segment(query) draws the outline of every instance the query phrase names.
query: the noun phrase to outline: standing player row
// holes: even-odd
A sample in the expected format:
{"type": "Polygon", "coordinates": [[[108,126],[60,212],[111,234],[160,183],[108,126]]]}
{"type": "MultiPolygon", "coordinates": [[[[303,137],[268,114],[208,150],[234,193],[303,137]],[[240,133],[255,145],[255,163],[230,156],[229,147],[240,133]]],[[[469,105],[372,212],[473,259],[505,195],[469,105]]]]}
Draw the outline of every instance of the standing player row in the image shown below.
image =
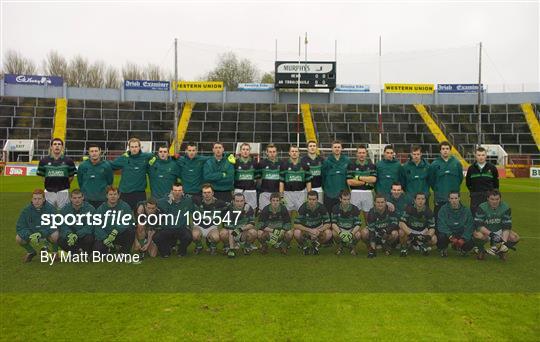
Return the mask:
{"type": "MultiPolygon", "coordinates": [[[[446,141],[440,144],[440,155],[430,164],[423,158],[421,147],[413,145],[409,160],[402,165],[396,158],[392,145],[385,146],[383,159],[376,164],[369,160],[366,146],[358,146],[355,161],[342,154],[342,144],[336,141],[332,145],[332,153],[325,158],[317,154],[317,145],[313,140],[307,143],[307,155],[300,157],[298,146],[289,147],[289,158],[282,160],[277,159],[277,148],[270,143],[266,148],[266,157],[257,161],[251,155],[250,144],[242,144],[238,158],[231,155],[225,157],[223,144],[213,143],[213,156],[198,155],[196,144],[188,142],[184,156],[177,159],[169,156],[167,145],[160,147],[156,154],[141,152],[140,140],[133,138],[128,141],[129,150],[111,162],[102,160],[100,148],[96,146],[89,147],[89,156],[76,170],[73,161],[63,156],[63,141],[54,138],[51,144],[51,154],[39,162],[38,175],[45,177],[46,200],[59,208],[68,202],[68,191],[72,178],[77,172],[79,185],[87,200],[97,207],[106,200],[105,188],[113,183],[113,170],[121,170],[120,190],[122,199],[134,209],[137,203],[146,199],[147,175],[149,180],[152,197],[158,199],[166,197],[173,183],[180,181],[183,185],[186,193],[195,196],[201,196],[202,184],[209,183],[214,188],[216,198],[230,202],[234,193],[243,193],[247,201],[252,207],[261,209],[268,205],[271,192],[279,192],[288,210],[297,211],[306,200],[306,193],[314,189],[329,212],[339,201],[339,193],[346,188],[351,190],[351,201],[366,214],[373,206],[373,190],[386,196],[387,200],[395,202],[393,187],[398,185],[405,194],[407,203],[412,203],[412,195],[422,191],[429,199],[430,189],[434,192],[435,214],[446,203],[450,192],[459,190],[464,177],[461,164],[450,152],[451,146],[446,141]]],[[[487,200],[487,192],[499,188],[497,167],[486,161],[486,150],[479,147],[476,152],[476,160],[467,171],[466,182],[471,198],[471,210],[475,213],[479,205],[487,200]]]]}

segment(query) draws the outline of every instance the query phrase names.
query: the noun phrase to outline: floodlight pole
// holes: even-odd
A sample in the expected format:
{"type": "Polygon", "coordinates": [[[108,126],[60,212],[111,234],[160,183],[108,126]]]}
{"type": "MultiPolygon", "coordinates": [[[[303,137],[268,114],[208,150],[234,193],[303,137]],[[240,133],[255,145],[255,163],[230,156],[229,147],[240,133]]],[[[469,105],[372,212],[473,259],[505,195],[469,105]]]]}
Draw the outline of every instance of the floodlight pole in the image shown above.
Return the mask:
{"type": "Polygon", "coordinates": [[[301,78],[300,74],[301,64],[301,36],[299,36],[299,41],[298,39],[299,44],[298,55],[298,74],[297,81],[298,79],[297,96],[297,145],[299,148],[300,142],[300,82],[301,78]]]}
{"type": "Polygon", "coordinates": [[[382,160],[382,132],[383,128],[382,123],[382,94],[381,73],[381,58],[382,52],[381,54],[382,49],[381,36],[379,36],[379,51],[378,69],[378,74],[379,102],[378,119],[379,129],[379,160],[382,160]]]}
{"type": "Polygon", "coordinates": [[[482,55],[482,42],[480,42],[479,45],[479,56],[478,87],[478,130],[477,147],[480,147],[482,143],[482,129],[481,125],[482,121],[482,95],[481,97],[482,91],[481,71],[482,55]]]}
{"type": "Polygon", "coordinates": [[[173,137],[174,151],[175,154],[179,152],[180,146],[179,146],[177,137],[178,133],[178,89],[177,85],[178,79],[178,68],[177,43],[178,39],[176,37],[174,41],[175,52],[174,59],[175,57],[174,64],[174,80],[173,84],[174,90],[173,88],[174,100],[174,133],[173,137]]]}

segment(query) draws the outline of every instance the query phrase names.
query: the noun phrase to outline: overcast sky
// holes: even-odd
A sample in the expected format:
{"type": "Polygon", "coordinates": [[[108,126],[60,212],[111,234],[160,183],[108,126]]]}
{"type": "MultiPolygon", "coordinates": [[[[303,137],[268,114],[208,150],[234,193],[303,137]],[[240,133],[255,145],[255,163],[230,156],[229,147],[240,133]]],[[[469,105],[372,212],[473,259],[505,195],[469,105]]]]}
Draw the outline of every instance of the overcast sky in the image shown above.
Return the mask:
{"type": "Polygon", "coordinates": [[[276,39],[278,60],[298,60],[298,36],[302,35],[302,60],[304,56],[303,35],[308,34],[308,60],[333,60],[337,41],[337,82],[352,84],[378,84],[378,38],[382,35],[382,82],[473,83],[478,81],[478,42],[483,41],[483,82],[494,86],[506,83],[510,87],[539,88],[539,1],[516,2],[486,1],[390,1],[231,1],[227,2],[207,1],[130,2],[40,1],[1,1],[1,56],[8,50],[16,50],[40,64],[44,57],[52,49],[69,58],[79,54],[93,61],[100,60],[120,68],[127,60],[142,65],[150,62],[172,71],[174,58],[173,41],[176,36],[179,40],[179,71],[182,78],[188,80],[200,77],[214,66],[219,53],[231,51],[254,62],[262,72],[274,69],[276,39]]]}

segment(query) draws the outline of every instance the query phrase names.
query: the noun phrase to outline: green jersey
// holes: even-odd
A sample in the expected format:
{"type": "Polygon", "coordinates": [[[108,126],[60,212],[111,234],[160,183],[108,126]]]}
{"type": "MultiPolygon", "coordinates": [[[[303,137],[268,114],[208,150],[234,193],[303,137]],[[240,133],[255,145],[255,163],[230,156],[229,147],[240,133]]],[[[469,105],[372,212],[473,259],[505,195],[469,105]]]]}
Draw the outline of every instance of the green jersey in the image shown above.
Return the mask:
{"type": "Polygon", "coordinates": [[[402,193],[398,198],[395,198],[392,194],[388,195],[387,201],[393,204],[395,208],[395,213],[398,218],[401,217],[402,214],[405,210],[408,205],[412,204],[412,200],[411,199],[406,193],[402,193]]]}
{"type": "MultiPolygon", "coordinates": [[[[359,176],[363,177],[370,176],[377,177],[377,173],[376,166],[369,160],[365,160],[363,163],[357,160],[353,163],[349,163],[347,179],[353,179],[359,176]]],[[[374,190],[374,184],[367,183],[360,186],[350,186],[351,190],[374,190]]]]}
{"type": "Polygon", "coordinates": [[[501,230],[508,230],[512,229],[512,225],[511,210],[506,202],[501,201],[500,205],[494,209],[490,207],[488,202],[485,202],[480,205],[476,213],[476,216],[474,220],[477,228],[486,227],[489,231],[494,232],[501,230]]]}
{"type": "Polygon", "coordinates": [[[351,204],[343,206],[340,202],[333,207],[332,212],[332,223],[336,224],[340,229],[349,230],[361,225],[360,214],[360,210],[355,205],[351,204]]]}
{"type": "MultiPolygon", "coordinates": [[[[94,227],[85,218],[81,220],[82,225],[75,225],[69,226],[65,223],[60,227],[60,237],[65,239],[69,233],[74,233],[80,238],[89,235],[94,235],[94,227]]],[[[78,209],[74,208],[71,202],[70,202],[61,209],[60,212],[65,218],[67,214],[80,215],[86,215],[87,213],[94,214],[95,209],[92,205],[87,202],[83,202],[81,207],[78,209]]]]}
{"type": "Polygon", "coordinates": [[[259,229],[268,228],[282,230],[291,230],[291,221],[289,213],[286,207],[281,203],[277,209],[273,209],[272,205],[268,204],[261,212],[257,226],[259,229]]]}
{"type": "Polygon", "coordinates": [[[133,155],[128,151],[114,160],[111,164],[113,170],[122,169],[122,174],[119,187],[120,193],[144,192],[147,185],[147,180],[146,176],[149,160],[154,157],[154,154],[140,152],[137,154],[133,155]]]}
{"type": "Polygon", "coordinates": [[[80,164],[77,173],[77,178],[80,190],[83,192],[86,201],[106,201],[106,191],[107,186],[112,185],[114,177],[113,171],[111,165],[108,161],[99,161],[94,165],[90,160],[86,160],[80,164]]]}
{"type": "Polygon", "coordinates": [[[461,163],[453,156],[450,156],[448,160],[446,161],[440,157],[433,161],[429,168],[429,179],[435,195],[435,199],[436,203],[443,203],[447,202],[449,193],[454,191],[459,193],[461,183],[463,179],[463,171],[461,163]]]}
{"type": "Polygon", "coordinates": [[[75,165],[73,161],[62,154],[59,158],[56,158],[52,155],[47,156],[40,160],[38,166],[36,174],[45,178],[45,190],[52,192],[56,192],[68,189],[70,188],[70,179],[77,173],[75,165]]]}
{"type": "Polygon", "coordinates": [[[300,191],[305,189],[307,183],[311,181],[311,174],[308,166],[302,164],[300,160],[295,163],[290,159],[283,161],[280,167],[280,180],[284,185],[284,191],[300,191]]]}
{"type": "Polygon", "coordinates": [[[441,207],[438,213],[438,231],[449,236],[454,235],[460,236],[469,241],[472,237],[474,223],[471,212],[468,208],[464,207],[461,203],[457,209],[452,208],[448,202],[441,207]]]}
{"type": "Polygon", "coordinates": [[[108,202],[104,202],[96,211],[95,213],[100,215],[103,221],[101,225],[94,227],[94,235],[97,240],[105,240],[114,228],[120,234],[126,230],[134,228],[134,216],[133,211],[127,203],[119,199],[115,206],[111,207],[108,202]],[[132,218],[129,220],[123,220],[128,214],[132,218]],[[109,212],[109,216],[105,216],[107,212],[109,212]],[[115,214],[116,220],[114,217],[115,214]],[[123,223],[127,221],[127,223],[123,223]]]}
{"type": "Polygon", "coordinates": [[[311,184],[312,188],[318,188],[322,187],[322,164],[324,160],[322,157],[318,156],[312,158],[308,155],[301,157],[301,163],[309,168],[311,176],[311,184]]]}
{"type": "Polygon", "coordinates": [[[400,217],[400,221],[405,223],[410,229],[421,232],[426,229],[435,229],[435,218],[433,212],[426,205],[423,210],[419,211],[415,205],[408,205],[400,217]]]}
{"type": "Polygon", "coordinates": [[[193,199],[195,209],[201,216],[200,222],[196,222],[197,226],[206,229],[215,226],[217,219],[214,219],[215,217],[224,218],[226,213],[228,209],[229,204],[222,200],[218,199],[214,197],[208,202],[203,199],[203,197],[198,197],[198,196],[193,199]],[[211,220],[205,219],[205,217],[211,217],[211,220]]]}
{"type": "Polygon", "coordinates": [[[180,176],[180,170],[176,161],[171,158],[164,160],[157,158],[152,165],[148,164],[148,172],[152,197],[159,199],[166,197],[170,193],[172,186],[180,176]]]}
{"type": "Polygon", "coordinates": [[[429,196],[429,186],[430,182],[429,177],[429,163],[425,159],[421,159],[417,166],[410,158],[409,161],[403,164],[404,178],[404,190],[412,196],[419,192],[426,194],[426,197],[429,196]]]}
{"type": "Polygon", "coordinates": [[[218,161],[214,156],[207,160],[203,168],[203,177],[206,182],[210,183],[215,191],[229,191],[233,190],[234,186],[234,168],[232,164],[224,156],[218,161]]]}
{"type": "Polygon", "coordinates": [[[185,194],[178,201],[168,198],[163,198],[158,201],[158,207],[163,214],[172,214],[174,220],[167,222],[169,224],[163,224],[162,227],[164,229],[172,229],[191,228],[191,219],[192,215],[196,208],[190,195],[185,194]]]}
{"type": "Polygon", "coordinates": [[[250,205],[246,203],[242,208],[237,208],[233,205],[229,206],[228,214],[226,214],[226,220],[231,222],[224,222],[224,228],[231,230],[242,227],[249,224],[254,224],[254,210],[250,205]]]}
{"type": "Polygon", "coordinates": [[[251,158],[244,159],[242,158],[238,158],[234,166],[235,172],[235,179],[234,186],[236,189],[249,190],[256,190],[256,181],[255,183],[257,168],[257,163],[251,158]]]}
{"type": "Polygon", "coordinates": [[[180,169],[180,178],[182,182],[184,191],[186,193],[200,193],[203,180],[203,168],[206,161],[211,158],[207,156],[196,155],[192,160],[186,155],[178,159],[177,163],[180,169]]]}
{"type": "Polygon", "coordinates": [[[387,233],[398,228],[398,220],[397,216],[393,213],[389,212],[388,208],[385,207],[385,210],[381,213],[377,211],[375,207],[368,212],[367,219],[367,226],[368,230],[373,231],[377,231],[386,230],[387,233]]]}
{"type": "Polygon", "coordinates": [[[400,163],[397,159],[388,160],[386,159],[382,159],[376,164],[377,174],[376,190],[377,192],[385,195],[389,195],[391,191],[391,187],[394,182],[398,182],[404,185],[404,180],[403,169],[400,163]]]}
{"type": "Polygon", "coordinates": [[[338,161],[333,154],[324,160],[322,168],[323,186],[324,193],[327,197],[332,198],[337,198],[342,190],[348,189],[347,178],[348,167],[350,163],[350,159],[342,154],[338,161]]]}
{"type": "Polygon", "coordinates": [[[16,233],[23,241],[28,241],[30,235],[34,233],[41,233],[42,237],[46,237],[53,233],[56,230],[50,227],[50,224],[42,224],[42,216],[43,214],[47,215],[56,214],[58,210],[46,201],[41,208],[37,208],[31,203],[24,208],[20,214],[16,224],[16,233]]]}
{"type": "Polygon", "coordinates": [[[277,159],[273,161],[269,159],[262,159],[257,166],[257,178],[261,178],[260,192],[279,192],[280,176],[280,170],[281,162],[277,159]]]}
{"type": "Polygon", "coordinates": [[[300,224],[308,228],[316,228],[324,224],[330,224],[330,218],[326,209],[325,206],[317,202],[314,208],[310,207],[306,201],[300,207],[298,211],[298,215],[295,220],[295,224],[300,224]]]}

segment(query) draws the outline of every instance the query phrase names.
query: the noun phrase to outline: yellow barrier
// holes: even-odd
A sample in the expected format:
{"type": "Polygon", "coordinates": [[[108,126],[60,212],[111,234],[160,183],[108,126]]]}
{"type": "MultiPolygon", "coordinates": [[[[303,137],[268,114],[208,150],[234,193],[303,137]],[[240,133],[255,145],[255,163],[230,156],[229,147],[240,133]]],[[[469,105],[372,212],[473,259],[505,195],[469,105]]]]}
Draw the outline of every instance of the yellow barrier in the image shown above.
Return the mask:
{"type": "Polygon", "coordinates": [[[521,107],[533,137],[538,149],[540,150],[540,124],[535,114],[531,103],[524,103],[526,104],[521,104],[521,107]]]}
{"type": "MultiPolygon", "coordinates": [[[[433,119],[426,109],[424,105],[420,104],[415,104],[414,106],[417,111],[420,115],[438,142],[449,141],[438,125],[433,119]]],[[[452,146],[451,152],[461,163],[464,168],[468,168],[470,163],[467,163],[456,148],[452,146]]]]}
{"type": "Polygon", "coordinates": [[[53,138],[59,138],[65,142],[66,135],[67,119],[67,98],[56,98],[56,105],[55,110],[54,123],[53,138]]]}
{"type": "Polygon", "coordinates": [[[317,137],[315,131],[315,129],[309,104],[301,104],[301,108],[303,120],[306,142],[309,141],[313,141],[317,142],[317,137]]]}
{"type": "Polygon", "coordinates": [[[176,141],[178,142],[178,146],[181,146],[182,143],[188,128],[189,123],[193,108],[195,104],[194,102],[185,102],[180,119],[178,123],[177,130],[177,135],[174,140],[170,147],[169,153],[172,155],[176,153],[181,151],[175,151],[176,141]]]}

